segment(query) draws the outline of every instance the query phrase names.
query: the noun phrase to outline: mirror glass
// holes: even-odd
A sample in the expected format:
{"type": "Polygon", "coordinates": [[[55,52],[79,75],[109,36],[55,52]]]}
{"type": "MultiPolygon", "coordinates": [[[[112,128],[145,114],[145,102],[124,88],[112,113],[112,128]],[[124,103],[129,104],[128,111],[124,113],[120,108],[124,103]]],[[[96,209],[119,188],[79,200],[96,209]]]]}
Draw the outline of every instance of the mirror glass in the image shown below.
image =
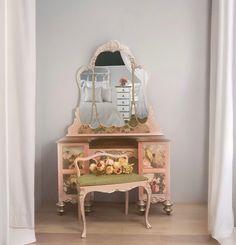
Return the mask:
{"type": "Polygon", "coordinates": [[[139,123],[141,124],[146,122],[148,114],[147,106],[145,101],[144,92],[144,84],[147,79],[146,72],[142,69],[137,68],[132,72],[131,62],[128,56],[124,52],[116,51],[114,52],[106,51],[99,54],[96,59],[94,69],[85,70],[79,74],[80,100],[79,106],[80,120],[82,124],[86,124],[94,129],[101,126],[106,127],[136,127],[139,123]]]}

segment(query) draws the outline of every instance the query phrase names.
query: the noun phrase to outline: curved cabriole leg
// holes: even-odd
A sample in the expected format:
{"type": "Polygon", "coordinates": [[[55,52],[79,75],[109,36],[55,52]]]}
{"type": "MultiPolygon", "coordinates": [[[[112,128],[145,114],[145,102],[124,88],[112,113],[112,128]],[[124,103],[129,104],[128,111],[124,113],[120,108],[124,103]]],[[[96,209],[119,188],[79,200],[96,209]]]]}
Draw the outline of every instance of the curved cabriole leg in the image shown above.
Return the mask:
{"type": "Polygon", "coordinates": [[[148,220],[149,211],[150,207],[151,199],[151,189],[149,184],[148,183],[146,187],[144,187],[147,193],[147,200],[146,207],[145,216],[146,228],[149,229],[151,228],[151,226],[148,220]]]}
{"type": "Polygon", "coordinates": [[[79,200],[80,206],[79,204],[81,217],[82,219],[83,229],[82,233],[81,238],[86,238],[86,222],[85,215],[84,202],[86,194],[85,192],[81,191],[80,190],[79,196],[79,200]]]}

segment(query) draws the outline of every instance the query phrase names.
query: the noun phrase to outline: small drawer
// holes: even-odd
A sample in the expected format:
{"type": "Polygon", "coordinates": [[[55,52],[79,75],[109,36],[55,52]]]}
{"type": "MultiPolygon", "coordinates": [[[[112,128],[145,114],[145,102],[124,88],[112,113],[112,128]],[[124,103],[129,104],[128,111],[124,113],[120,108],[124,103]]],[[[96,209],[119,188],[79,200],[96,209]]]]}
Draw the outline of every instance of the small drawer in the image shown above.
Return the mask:
{"type": "Polygon", "coordinates": [[[116,88],[117,92],[122,92],[129,93],[130,92],[130,88],[128,87],[118,87],[116,88]]]}
{"type": "Polygon", "coordinates": [[[120,113],[123,117],[124,118],[130,118],[130,113],[128,112],[120,112],[120,113]]]}
{"type": "Polygon", "coordinates": [[[129,106],[117,106],[118,110],[118,111],[123,112],[129,112],[130,108],[129,106]]]}
{"type": "Polygon", "coordinates": [[[129,100],[123,100],[119,99],[121,100],[117,100],[117,105],[129,105],[130,104],[129,100]]]}
{"type": "Polygon", "coordinates": [[[129,99],[130,98],[130,94],[128,93],[117,93],[117,98],[120,99],[129,99]]]}

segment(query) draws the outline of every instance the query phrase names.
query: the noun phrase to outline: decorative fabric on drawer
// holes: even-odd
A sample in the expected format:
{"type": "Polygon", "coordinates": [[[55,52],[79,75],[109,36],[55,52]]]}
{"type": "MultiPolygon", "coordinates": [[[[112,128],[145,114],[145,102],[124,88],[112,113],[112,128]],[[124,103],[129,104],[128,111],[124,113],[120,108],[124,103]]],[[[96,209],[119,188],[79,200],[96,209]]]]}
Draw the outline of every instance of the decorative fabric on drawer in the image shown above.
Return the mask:
{"type": "Polygon", "coordinates": [[[79,177],[78,180],[78,184],[81,186],[85,186],[104,185],[117,184],[134,182],[139,181],[144,181],[148,179],[149,178],[136,174],[132,173],[132,174],[111,175],[102,175],[98,176],[90,174],[91,175],[84,175],[79,177]]]}

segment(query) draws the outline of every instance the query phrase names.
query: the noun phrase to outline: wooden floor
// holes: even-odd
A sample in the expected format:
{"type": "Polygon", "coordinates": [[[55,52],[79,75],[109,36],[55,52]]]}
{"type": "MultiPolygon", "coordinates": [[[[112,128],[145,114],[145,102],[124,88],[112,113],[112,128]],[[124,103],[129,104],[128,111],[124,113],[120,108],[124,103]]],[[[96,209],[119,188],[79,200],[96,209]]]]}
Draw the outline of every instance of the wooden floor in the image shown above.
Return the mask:
{"type": "Polygon", "coordinates": [[[215,240],[211,239],[207,232],[207,207],[203,205],[189,205],[179,204],[174,206],[174,213],[170,216],[165,215],[162,211],[161,205],[153,205],[150,209],[150,222],[153,229],[147,230],[144,225],[144,216],[137,214],[135,204],[130,204],[130,211],[128,217],[123,214],[123,204],[96,203],[93,212],[87,216],[87,239],[80,239],[81,225],[77,219],[76,207],[70,207],[64,216],[58,216],[55,211],[55,204],[45,204],[36,215],[36,229],[37,245],[74,245],[78,244],[93,245],[140,245],[138,244],[147,245],[174,245],[172,244],[184,245],[199,244],[203,245],[208,244],[218,244],[215,240]]]}

